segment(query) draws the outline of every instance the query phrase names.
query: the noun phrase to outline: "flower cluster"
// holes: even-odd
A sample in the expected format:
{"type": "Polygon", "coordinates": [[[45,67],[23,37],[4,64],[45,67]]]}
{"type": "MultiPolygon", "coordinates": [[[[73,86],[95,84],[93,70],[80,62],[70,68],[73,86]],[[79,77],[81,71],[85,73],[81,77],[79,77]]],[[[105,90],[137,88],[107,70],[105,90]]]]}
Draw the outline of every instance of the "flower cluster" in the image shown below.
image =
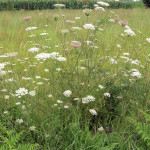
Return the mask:
{"type": "Polygon", "coordinates": [[[85,103],[83,104],[95,101],[95,97],[94,97],[90,95],[87,96],[83,98],[82,99],[82,103],[85,103]]]}
{"type": "Polygon", "coordinates": [[[69,90],[65,90],[67,91],[64,91],[63,95],[67,97],[70,97],[72,93],[73,92],[69,90]]]}
{"type": "Polygon", "coordinates": [[[31,48],[27,51],[34,53],[34,52],[38,52],[39,50],[39,48],[32,47],[34,48],[31,48]]]}
{"type": "Polygon", "coordinates": [[[15,95],[19,98],[20,98],[25,95],[28,94],[28,90],[24,88],[18,88],[20,89],[16,90],[16,94],[15,95]]]}
{"type": "Polygon", "coordinates": [[[94,25],[90,24],[85,24],[83,27],[88,30],[95,30],[95,29],[94,25]]]}
{"type": "Polygon", "coordinates": [[[129,36],[135,36],[136,35],[132,29],[127,25],[126,24],[124,32],[129,36]]]}
{"type": "Polygon", "coordinates": [[[108,7],[109,5],[110,4],[102,1],[98,1],[97,4],[99,4],[99,5],[108,7]]]}

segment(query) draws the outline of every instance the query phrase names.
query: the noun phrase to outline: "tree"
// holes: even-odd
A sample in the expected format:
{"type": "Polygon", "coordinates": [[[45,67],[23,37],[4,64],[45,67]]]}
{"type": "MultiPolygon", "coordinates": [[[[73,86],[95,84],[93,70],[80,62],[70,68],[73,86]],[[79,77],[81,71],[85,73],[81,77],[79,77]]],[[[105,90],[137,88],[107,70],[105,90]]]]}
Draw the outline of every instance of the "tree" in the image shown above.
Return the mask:
{"type": "Polygon", "coordinates": [[[146,7],[150,7],[150,0],[143,0],[143,1],[146,6],[146,7]]]}

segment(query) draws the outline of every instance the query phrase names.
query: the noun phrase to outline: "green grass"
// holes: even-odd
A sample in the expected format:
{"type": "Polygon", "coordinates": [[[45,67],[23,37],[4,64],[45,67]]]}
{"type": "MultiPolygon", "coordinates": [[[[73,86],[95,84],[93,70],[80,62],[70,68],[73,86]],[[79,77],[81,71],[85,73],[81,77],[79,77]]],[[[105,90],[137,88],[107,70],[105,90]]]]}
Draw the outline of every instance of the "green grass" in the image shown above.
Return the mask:
{"type": "Polygon", "coordinates": [[[131,117],[137,120],[142,120],[139,110],[149,110],[149,96],[150,82],[149,65],[150,43],[145,39],[150,37],[149,25],[150,19],[150,12],[146,9],[142,9],[124,10],[126,9],[99,11],[92,11],[89,17],[85,16],[82,10],[65,10],[25,11],[4,11],[0,12],[0,48],[0,68],[4,62],[10,62],[5,67],[0,69],[0,140],[1,142],[0,149],[14,147],[18,150],[20,146],[33,146],[39,144],[38,149],[53,150],[58,149],[73,150],[71,149],[80,150],[124,150],[137,149],[144,150],[148,148],[147,144],[139,136],[133,126],[126,117],[131,117]],[[125,29],[118,23],[108,21],[116,16],[114,14],[118,14],[121,20],[127,20],[130,28],[135,32],[136,36],[121,36],[125,29]],[[38,54],[43,52],[47,53],[58,52],[61,56],[66,58],[66,61],[60,63],[57,59],[38,60],[34,57],[38,54]],[[15,94],[19,88],[24,88],[29,91],[35,91],[35,96],[31,96],[29,93],[18,98],[15,94]],[[84,104],[81,100],[89,95],[94,96],[95,101],[84,104]],[[84,29],[83,26],[87,23],[92,23],[97,28],[93,31],[84,29]],[[141,74],[140,78],[132,76],[131,69],[137,69],[141,74]],[[81,42],[81,47],[75,48],[70,45],[71,41],[77,41],[81,42]],[[11,54],[16,51],[19,55],[12,57],[2,57],[2,55],[7,55],[11,54]],[[129,53],[128,62],[124,59],[119,57],[125,53],[129,53]],[[27,50],[34,47],[39,48],[38,52],[31,53],[27,50]],[[67,97],[62,93],[68,89],[73,93],[67,97]],[[98,114],[94,116],[88,110],[93,108],[98,114]],[[24,30],[28,27],[38,27],[37,29],[29,31],[24,30]],[[31,20],[28,22],[22,19],[27,16],[31,16],[31,20]],[[79,27],[83,30],[75,31],[71,30],[72,27],[79,27]],[[94,45],[88,46],[84,41],[92,41],[94,45]],[[66,20],[75,20],[75,24],[67,23],[66,20]],[[22,136],[15,141],[12,137],[16,138],[21,132],[22,136]],[[117,62],[117,64],[110,63],[110,58],[117,62]],[[29,129],[33,126],[37,127],[33,132],[29,129]],[[23,119],[23,123],[16,122],[17,119],[23,119]],[[111,97],[104,96],[104,93],[110,93],[111,97]],[[105,89],[100,89],[98,85],[103,85],[105,89]],[[98,131],[99,127],[103,127],[104,131],[98,131]],[[41,33],[49,33],[41,37],[41,33]],[[81,17],[78,21],[74,17],[81,17]],[[59,99],[64,103],[57,103],[59,99]],[[6,71],[6,75],[3,75],[3,71],[6,71]],[[76,102],[74,98],[80,98],[76,102]],[[66,33],[61,31],[67,29],[66,33]],[[36,35],[30,38],[29,35],[36,35]],[[16,105],[19,101],[20,105],[16,105]]]}

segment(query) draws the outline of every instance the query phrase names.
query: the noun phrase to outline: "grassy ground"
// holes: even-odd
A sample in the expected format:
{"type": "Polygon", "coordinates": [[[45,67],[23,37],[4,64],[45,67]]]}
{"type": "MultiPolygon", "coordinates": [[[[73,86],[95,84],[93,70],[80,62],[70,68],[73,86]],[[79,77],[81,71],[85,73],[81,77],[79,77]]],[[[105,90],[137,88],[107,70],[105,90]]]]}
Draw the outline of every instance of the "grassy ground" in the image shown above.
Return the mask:
{"type": "Polygon", "coordinates": [[[118,10],[107,10],[104,12],[93,10],[88,17],[84,14],[82,10],[56,10],[34,11],[8,11],[0,12],[0,83],[0,133],[1,149],[36,149],[40,149],[81,150],[85,149],[92,150],[110,150],[114,149],[121,150],[126,150],[137,149],[144,150],[150,147],[137,133],[129,118],[144,121],[139,109],[144,110],[146,113],[149,109],[149,81],[149,62],[150,44],[145,38],[150,38],[149,21],[150,12],[146,9],[136,9],[128,10],[120,9],[118,10]],[[114,14],[118,14],[121,20],[127,20],[130,28],[135,32],[136,36],[126,36],[124,30],[126,29],[118,23],[108,21],[116,16],[114,14]],[[95,30],[87,30],[82,26],[88,23],[95,25],[95,30]],[[42,58],[38,60],[34,57],[43,52],[50,58],[42,58]],[[77,49],[69,44],[73,41],[78,41],[79,46],[77,49]],[[26,22],[23,18],[27,16],[31,16],[31,20],[26,22]],[[29,27],[38,27],[35,30],[25,31],[29,27]],[[38,48],[36,52],[27,51],[31,48],[38,48]],[[80,27],[81,30],[72,30],[72,27],[80,27]],[[59,56],[57,55],[52,57],[52,52],[58,52],[59,56]],[[17,94],[19,88],[22,93],[17,94]],[[69,90],[66,95],[63,91],[69,90]],[[75,19],[75,17],[80,17],[80,19],[75,19]],[[131,70],[136,68],[136,72],[131,70]],[[73,24],[71,20],[76,21],[73,24]],[[20,88],[26,88],[22,90],[20,88]]]}

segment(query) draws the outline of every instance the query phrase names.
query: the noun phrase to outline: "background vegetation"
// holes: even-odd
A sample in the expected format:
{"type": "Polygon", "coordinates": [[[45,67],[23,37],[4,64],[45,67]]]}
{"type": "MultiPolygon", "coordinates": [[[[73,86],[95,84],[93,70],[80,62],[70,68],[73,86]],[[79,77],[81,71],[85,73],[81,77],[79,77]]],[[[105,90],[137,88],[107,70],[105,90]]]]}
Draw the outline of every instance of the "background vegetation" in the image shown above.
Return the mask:
{"type": "MultiPolygon", "coordinates": [[[[1,0],[0,3],[0,10],[13,10],[11,9],[18,10],[22,9],[29,10],[35,10],[40,9],[38,10],[49,9],[54,9],[54,4],[58,3],[58,1],[56,0],[23,0],[1,0]]],[[[93,9],[95,7],[92,5],[96,4],[97,1],[90,1],[72,0],[59,0],[59,3],[65,4],[66,5],[66,9],[82,9],[86,7],[93,9]]],[[[127,9],[132,8],[145,8],[145,6],[143,2],[120,2],[110,1],[109,4],[110,4],[109,8],[120,9],[118,8],[123,8],[127,9]]]]}

